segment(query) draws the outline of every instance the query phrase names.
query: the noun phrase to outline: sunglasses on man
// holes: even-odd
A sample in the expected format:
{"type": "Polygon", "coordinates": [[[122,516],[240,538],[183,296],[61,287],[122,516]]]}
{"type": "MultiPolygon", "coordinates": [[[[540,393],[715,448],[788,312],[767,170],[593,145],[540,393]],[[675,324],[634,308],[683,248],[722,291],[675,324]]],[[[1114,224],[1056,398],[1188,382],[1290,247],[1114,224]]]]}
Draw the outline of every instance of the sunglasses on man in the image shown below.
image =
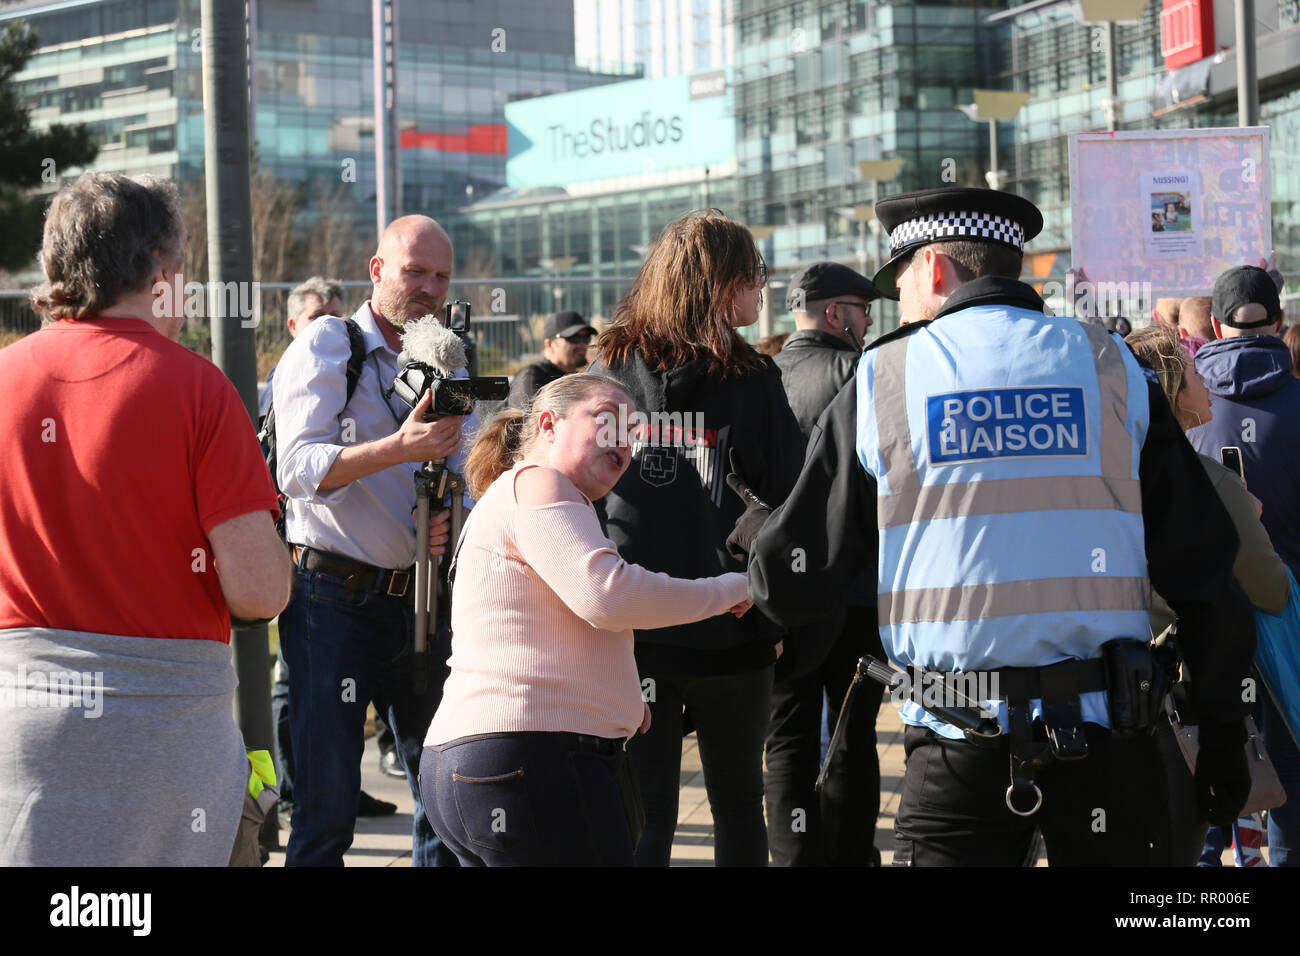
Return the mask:
{"type": "Polygon", "coordinates": [[[867,303],[849,300],[831,300],[831,304],[847,306],[854,306],[862,308],[865,316],[869,316],[871,311],[871,305],[868,301],[867,303]]]}

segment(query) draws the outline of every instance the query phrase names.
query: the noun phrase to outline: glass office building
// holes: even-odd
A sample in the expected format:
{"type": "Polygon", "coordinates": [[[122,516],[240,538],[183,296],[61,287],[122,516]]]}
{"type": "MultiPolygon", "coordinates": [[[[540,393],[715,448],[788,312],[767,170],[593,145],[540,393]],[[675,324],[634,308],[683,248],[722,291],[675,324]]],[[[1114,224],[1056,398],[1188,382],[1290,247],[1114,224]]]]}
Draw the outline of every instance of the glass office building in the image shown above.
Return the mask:
{"type": "Polygon", "coordinates": [[[611,61],[637,64],[648,78],[731,66],[733,53],[732,8],[735,0],[574,0],[575,53],[580,63],[591,64],[611,61]]]}
{"type": "MultiPolygon", "coordinates": [[[[784,277],[806,262],[824,258],[842,260],[870,273],[881,259],[883,240],[854,209],[872,201],[874,184],[861,178],[858,162],[900,158],[906,160],[895,181],[879,185],[879,195],[951,183],[982,185],[986,131],[954,108],[972,102],[972,89],[984,85],[995,54],[986,18],[1007,4],[959,2],[884,3],[865,0],[800,0],[778,4],[764,0],[736,0],[736,114],[738,203],[744,221],[769,235],[763,249],[775,271],[784,277]]],[[[877,330],[888,326],[891,306],[881,306],[877,330]]]]}
{"type": "MultiPolygon", "coordinates": [[[[688,210],[714,205],[736,216],[732,90],[728,71],[721,70],[621,83],[510,104],[505,112],[508,129],[507,188],[463,209],[447,221],[462,267],[480,275],[544,277],[558,273],[571,277],[631,276],[639,269],[646,249],[666,224],[688,210]]],[[[605,306],[599,295],[585,306],[600,315],[605,306]]]]}
{"type": "MultiPolygon", "coordinates": [[[[596,74],[573,63],[573,0],[538,0],[525,5],[485,3],[402,3],[399,8],[398,84],[402,211],[437,215],[505,186],[506,145],[503,109],[509,101],[626,79],[636,68],[596,74]]],[[[0,2],[0,23],[23,18],[39,32],[41,48],[15,80],[37,127],[54,122],[88,123],[102,145],[94,169],[153,173],[183,180],[195,180],[204,162],[199,0],[69,0],[0,2]]],[[[374,173],[371,4],[360,0],[259,0],[253,39],[254,104],[253,133],[259,162],[276,176],[303,186],[307,200],[327,192],[343,198],[343,209],[368,225],[374,221],[374,173]]]]}
{"type": "MultiPolygon", "coordinates": [[[[1041,255],[1060,254],[1052,271],[1059,275],[1067,268],[1070,243],[1070,200],[1068,133],[1107,129],[1104,101],[1108,94],[1102,27],[1077,21],[1073,3],[1038,1],[995,15],[993,22],[1008,28],[997,32],[1002,50],[991,85],[1031,92],[1032,97],[1017,116],[1011,153],[1003,164],[1011,172],[1006,188],[1032,199],[1044,212],[1045,228],[1032,247],[1041,255]]],[[[1229,127],[1238,126],[1232,2],[1161,3],[1149,2],[1136,22],[1115,24],[1116,85],[1120,107],[1115,128],[1123,130],[1229,127]],[[1197,17],[1200,24],[1192,37],[1176,23],[1178,18],[1197,17]],[[1202,45],[1189,51],[1193,39],[1202,45]]],[[[1269,126],[1274,247],[1284,270],[1295,272],[1300,261],[1300,64],[1300,7],[1291,4],[1257,4],[1257,71],[1260,93],[1260,124],[1269,126]]]]}

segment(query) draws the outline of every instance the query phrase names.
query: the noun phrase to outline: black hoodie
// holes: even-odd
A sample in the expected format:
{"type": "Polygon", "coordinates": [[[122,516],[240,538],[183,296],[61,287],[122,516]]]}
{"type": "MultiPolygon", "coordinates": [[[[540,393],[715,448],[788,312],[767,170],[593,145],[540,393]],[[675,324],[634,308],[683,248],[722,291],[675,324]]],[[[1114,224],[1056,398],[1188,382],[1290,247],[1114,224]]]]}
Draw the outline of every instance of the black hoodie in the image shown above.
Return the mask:
{"type": "MultiPolygon", "coordinates": [[[[784,501],[799,476],[805,441],[781,385],[780,372],[766,355],[763,368],[723,382],[702,360],[664,371],[652,371],[638,353],[624,365],[612,368],[600,357],[588,369],[620,381],[649,420],[635,435],[633,460],[615,488],[596,505],[606,531],[626,560],[676,577],[701,578],[746,569],[726,553],[725,541],[745,507],[726,484],[730,453],[734,448],[744,477],[759,496],[774,508],[784,501]]],[[[701,676],[740,672],[772,664],[783,631],[754,609],[738,620],[729,613],[689,625],[635,631],[637,660],[643,672],[701,676]]]]}

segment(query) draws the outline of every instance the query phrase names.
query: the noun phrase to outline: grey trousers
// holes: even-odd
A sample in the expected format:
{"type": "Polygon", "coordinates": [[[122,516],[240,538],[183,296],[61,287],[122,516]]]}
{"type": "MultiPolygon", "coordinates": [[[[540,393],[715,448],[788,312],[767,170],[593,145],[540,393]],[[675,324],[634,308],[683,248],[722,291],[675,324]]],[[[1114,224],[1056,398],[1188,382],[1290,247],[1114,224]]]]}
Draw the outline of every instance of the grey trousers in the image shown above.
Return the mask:
{"type": "Polygon", "coordinates": [[[234,675],[229,645],[211,641],[130,637],[38,628],[0,629],[0,866],[226,866],[229,861],[248,783],[248,765],[241,736],[233,720],[234,675]]]}

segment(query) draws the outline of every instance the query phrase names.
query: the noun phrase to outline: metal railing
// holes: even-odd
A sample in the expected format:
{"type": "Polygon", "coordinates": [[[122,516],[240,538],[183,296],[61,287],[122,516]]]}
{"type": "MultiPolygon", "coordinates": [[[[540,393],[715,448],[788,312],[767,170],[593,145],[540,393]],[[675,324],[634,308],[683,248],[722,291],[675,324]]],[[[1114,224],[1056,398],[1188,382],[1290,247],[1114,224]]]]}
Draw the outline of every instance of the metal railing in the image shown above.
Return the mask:
{"type": "MultiPolygon", "coordinates": [[[[561,309],[575,309],[596,326],[609,319],[617,303],[631,285],[632,277],[509,277],[453,279],[448,299],[463,299],[471,303],[472,329],[477,345],[479,374],[510,374],[541,356],[542,326],[547,315],[561,309]]],[[[297,282],[252,283],[229,301],[241,301],[254,325],[260,377],[264,377],[292,340],[286,324],[286,300],[297,282]]],[[[0,290],[0,347],[40,328],[41,320],[30,308],[27,290],[0,290]]],[[[211,358],[210,326],[207,317],[207,297],[195,286],[196,294],[186,297],[186,319],[180,342],[203,356],[211,358]]],[[[365,281],[345,281],[345,310],[349,315],[369,297],[372,285],[365,281]]]]}
{"type": "MultiPolygon", "coordinates": [[[[472,307],[472,328],[477,345],[478,373],[486,375],[513,375],[519,368],[541,357],[543,324],[547,315],[560,309],[575,309],[598,328],[611,318],[615,306],[630,287],[633,277],[493,277],[454,279],[448,298],[469,300],[472,307]]],[[[291,340],[285,319],[285,302],[295,283],[255,283],[247,299],[255,325],[260,377],[265,378],[291,340]]],[[[29,307],[27,290],[0,290],[0,347],[39,328],[42,322],[29,307]]],[[[197,308],[188,309],[181,343],[206,357],[211,357],[210,334],[202,297],[196,297],[197,308]]],[[[1153,301],[1130,299],[1107,304],[1100,310],[1107,315],[1123,314],[1137,327],[1149,323],[1153,301]]],[[[1289,274],[1281,300],[1290,324],[1300,318],[1300,274],[1289,274]]],[[[870,339],[890,330],[897,325],[896,304],[881,301],[873,311],[874,325],[870,339]]],[[[370,295],[371,283],[363,281],[346,281],[345,310],[349,315],[370,295]]],[[[775,332],[793,329],[792,316],[779,305],[785,294],[778,281],[767,293],[775,296],[775,332]]],[[[1064,276],[1028,280],[1037,286],[1044,282],[1064,285],[1064,276]]],[[[1063,300],[1059,295],[1048,304],[1062,312],[1063,300]]],[[[756,328],[742,330],[752,341],[756,328]]]]}

